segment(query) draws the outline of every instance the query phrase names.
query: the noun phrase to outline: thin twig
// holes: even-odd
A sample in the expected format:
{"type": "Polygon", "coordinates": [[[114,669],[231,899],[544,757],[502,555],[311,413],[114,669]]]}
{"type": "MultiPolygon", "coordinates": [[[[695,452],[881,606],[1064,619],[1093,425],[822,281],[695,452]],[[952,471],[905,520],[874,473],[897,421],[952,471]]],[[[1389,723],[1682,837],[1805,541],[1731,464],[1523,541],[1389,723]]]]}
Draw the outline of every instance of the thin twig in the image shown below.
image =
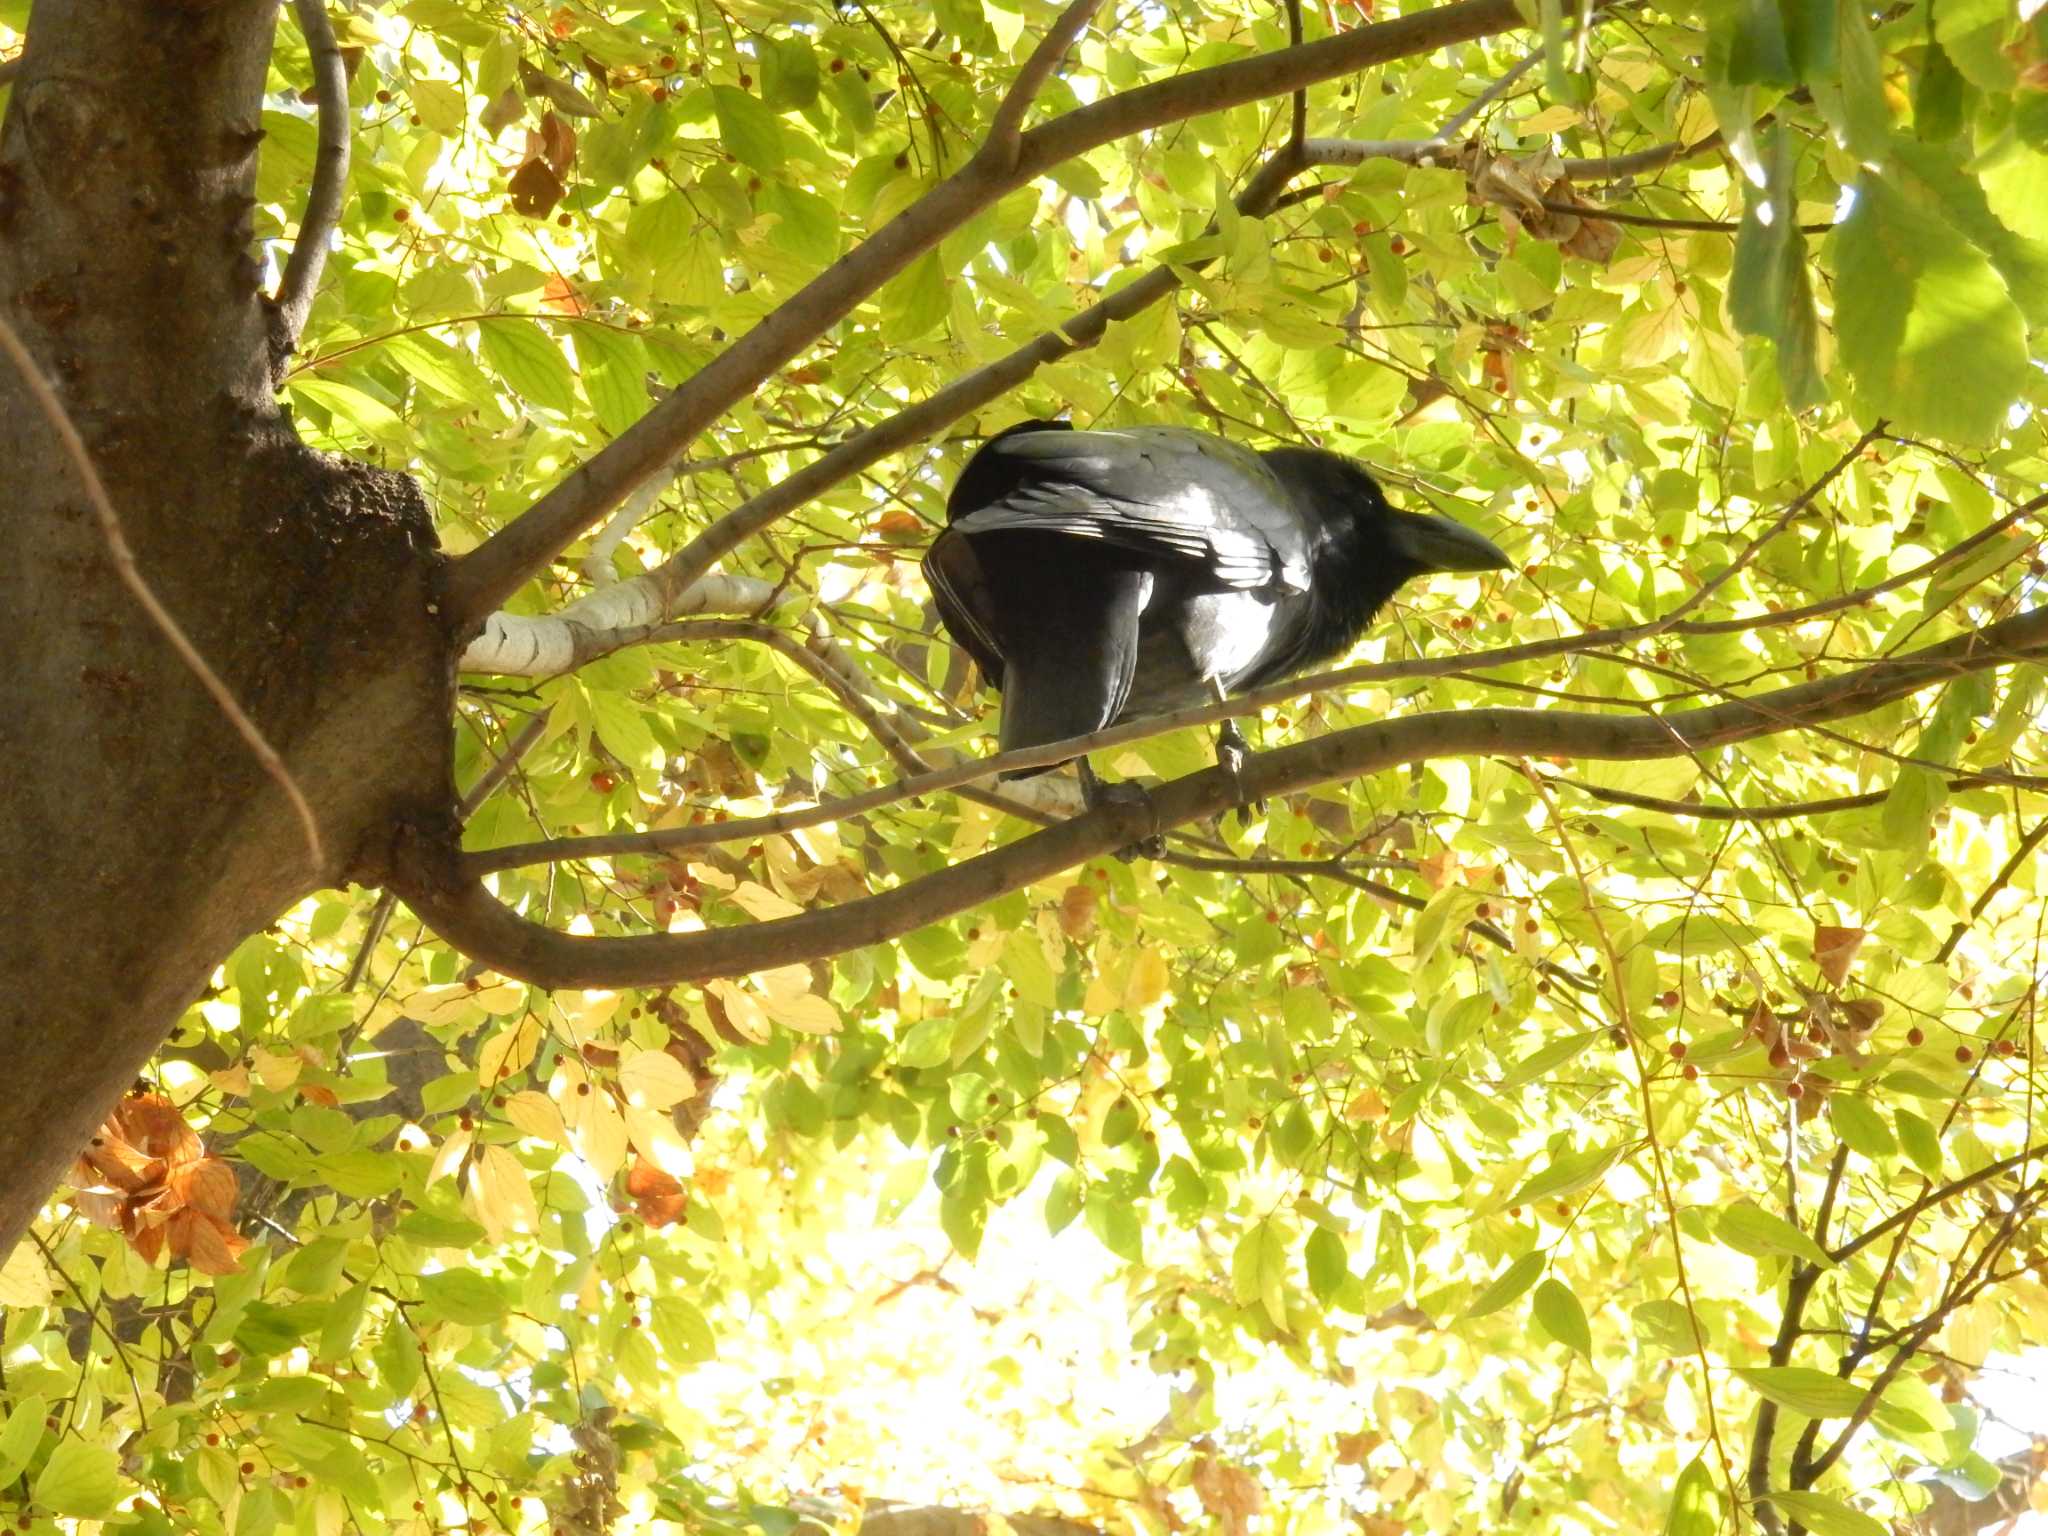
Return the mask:
{"type": "Polygon", "coordinates": [[[342,210],[350,156],[347,72],[322,0],[294,0],[295,12],[310,52],[318,112],[318,140],[311,184],[297,237],[283,273],[276,301],[281,342],[278,366],[295,350],[314,299],[330,243],[342,210]]]}
{"type": "Polygon", "coordinates": [[[2023,836],[2012,854],[1973,904],[1966,919],[1957,921],[1935,957],[1936,964],[1945,964],[1969,929],[1982,915],[1999,891],[2003,889],[2025,861],[2048,833],[2048,819],[2044,819],[2023,836]]]}
{"type": "Polygon", "coordinates": [[[1541,49],[1526,54],[1491,83],[1469,103],[1443,124],[1436,135],[1439,140],[1448,141],[1470,124],[1485,108],[1507,93],[1542,57],[1541,49]]]}
{"type": "Polygon", "coordinates": [[[11,325],[0,317],[0,343],[73,462],[102,529],[118,577],[229,720],[267,774],[279,785],[300,819],[314,871],[324,869],[325,858],[317,822],[309,803],[280,757],[156,595],[139,570],[116,511],[72,421],[11,325]]]}

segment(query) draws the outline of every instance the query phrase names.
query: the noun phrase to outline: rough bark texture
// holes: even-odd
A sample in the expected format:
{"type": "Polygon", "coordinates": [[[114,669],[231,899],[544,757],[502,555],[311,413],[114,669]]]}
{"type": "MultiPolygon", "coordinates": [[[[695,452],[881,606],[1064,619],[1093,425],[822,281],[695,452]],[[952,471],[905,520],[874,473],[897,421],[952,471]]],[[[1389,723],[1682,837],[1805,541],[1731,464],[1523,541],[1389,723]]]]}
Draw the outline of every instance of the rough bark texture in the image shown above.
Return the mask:
{"type": "Polygon", "coordinates": [[[77,470],[13,370],[0,368],[0,1023],[0,1168],[0,1254],[7,1251],[95,1126],[232,946],[301,894],[344,879],[379,880],[397,825],[446,818],[452,671],[437,595],[441,566],[424,500],[410,479],[329,458],[301,446],[270,396],[268,307],[248,244],[261,96],[276,9],[266,0],[176,5],[159,0],[41,0],[0,133],[0,305],[80,429],[146,578],[282,756],[319,817],[329,867],[315,870],[290,805],[122,586],[77,470]]]}

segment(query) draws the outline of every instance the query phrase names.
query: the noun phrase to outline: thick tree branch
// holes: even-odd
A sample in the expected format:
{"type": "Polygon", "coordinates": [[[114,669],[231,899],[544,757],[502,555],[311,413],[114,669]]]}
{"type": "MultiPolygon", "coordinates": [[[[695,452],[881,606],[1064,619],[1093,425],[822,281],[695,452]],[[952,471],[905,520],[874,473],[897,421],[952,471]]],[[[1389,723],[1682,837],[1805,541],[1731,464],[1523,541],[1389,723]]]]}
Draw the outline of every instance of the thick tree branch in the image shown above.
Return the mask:
{"type": "Polygon", "coordinates": [[[342,57],[325,10],[325,0],[294,0],[294,8],[311,55],[318,114],[318,142],[311,185],[295,242],[283,274],[275,302],[279,344],[272,372],[279,375],[300,337],[316,293],[329,246],[342,209],[350,154],[350,125],[348,115],[348,83],[342,57]]]}
{"type": "MultiPolygon", "coordinates": [[[[508,975],[551,987],[621,987],[735,976],[895,938],[1161,830],[1221,813],[1246,798],[1270,798],[1435,757],[1493,754],[1639,760],[1687,754],[1858,714],[1949,679],[2048,652],[2048,606],[1898,658],[1751,698],[1645,718],[1497,708],[1433,712],[1332,733],[1254,756],[1236,779],[1215,768],[1167,782],[1140,804],[1117,801],[981,856],[867,898],[781,920],[680,935],[590,939],[555,933],[506,909],[464,865],[451,828],[416,828],[400,856],[394,888],[433,929],[469,956],[508,975]]],[[[1046,748],[1071,756],[1073,743],[1046,748]]]]}
{"type": "Polygon", "coordinates": [[[1230,62],[1123,92],[1059,116],[1022,134],[1013,156],[993,159],[986,150],[820,274],[512,522],[450,568],[448,610],[458,629],[479,623],[568,544],[765,378],[845,316],[856,304],[976,213],[1009,191],[1089,149],[1169,122],[1263,99],[1363,68],[1524,25],[1511,0],[1455,0],[1445,5],[1283,51],[1230,62]]]}

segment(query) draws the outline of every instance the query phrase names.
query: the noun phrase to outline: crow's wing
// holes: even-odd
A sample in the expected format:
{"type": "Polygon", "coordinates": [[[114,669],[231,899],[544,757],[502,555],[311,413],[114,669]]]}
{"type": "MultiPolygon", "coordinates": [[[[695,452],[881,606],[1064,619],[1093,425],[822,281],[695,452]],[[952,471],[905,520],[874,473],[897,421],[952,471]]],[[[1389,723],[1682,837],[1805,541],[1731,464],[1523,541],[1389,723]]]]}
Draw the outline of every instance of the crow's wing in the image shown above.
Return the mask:
{"type": "Polygon", "coordinates": [[[1308,590],[1312,536],[1290,492],[1258,454],[1205,433],[1165,426],[1121,429],[1012,432],[988,441],[964,470],[948,509],[951,530],[969,535],[1008,530],[1054,533],[1093,540],[1155,558],[1196,562],[1218,583],[1231,588],[1308,590]]]}

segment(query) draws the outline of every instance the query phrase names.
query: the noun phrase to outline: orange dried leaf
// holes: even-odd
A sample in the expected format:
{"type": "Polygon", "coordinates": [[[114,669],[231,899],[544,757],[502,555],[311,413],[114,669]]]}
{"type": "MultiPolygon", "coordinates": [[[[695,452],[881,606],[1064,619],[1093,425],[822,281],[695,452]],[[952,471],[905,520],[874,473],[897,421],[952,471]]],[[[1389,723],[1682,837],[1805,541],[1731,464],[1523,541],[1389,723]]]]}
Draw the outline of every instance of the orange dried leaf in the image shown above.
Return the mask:
{"type": "Polygon", "coordinates": [[[1860,928],[1852,928],[1816,925],[1814,932],[1814,957],[1820,973],[1832,986],[1839,987],[1844,983],[1855,957],[1866,937],[1866,931],[1860,928]]]}
{"type": "Polygon", "coordinates": [[[651,1228],[659,1228],[672,1224],[681,1218],[687,1206],[687,1194],[678,1179],[643,1158],[636,1158],[628,1171],[626,1183],[627,1193],[633,1198],[637,1214],[651,1228]]]}

